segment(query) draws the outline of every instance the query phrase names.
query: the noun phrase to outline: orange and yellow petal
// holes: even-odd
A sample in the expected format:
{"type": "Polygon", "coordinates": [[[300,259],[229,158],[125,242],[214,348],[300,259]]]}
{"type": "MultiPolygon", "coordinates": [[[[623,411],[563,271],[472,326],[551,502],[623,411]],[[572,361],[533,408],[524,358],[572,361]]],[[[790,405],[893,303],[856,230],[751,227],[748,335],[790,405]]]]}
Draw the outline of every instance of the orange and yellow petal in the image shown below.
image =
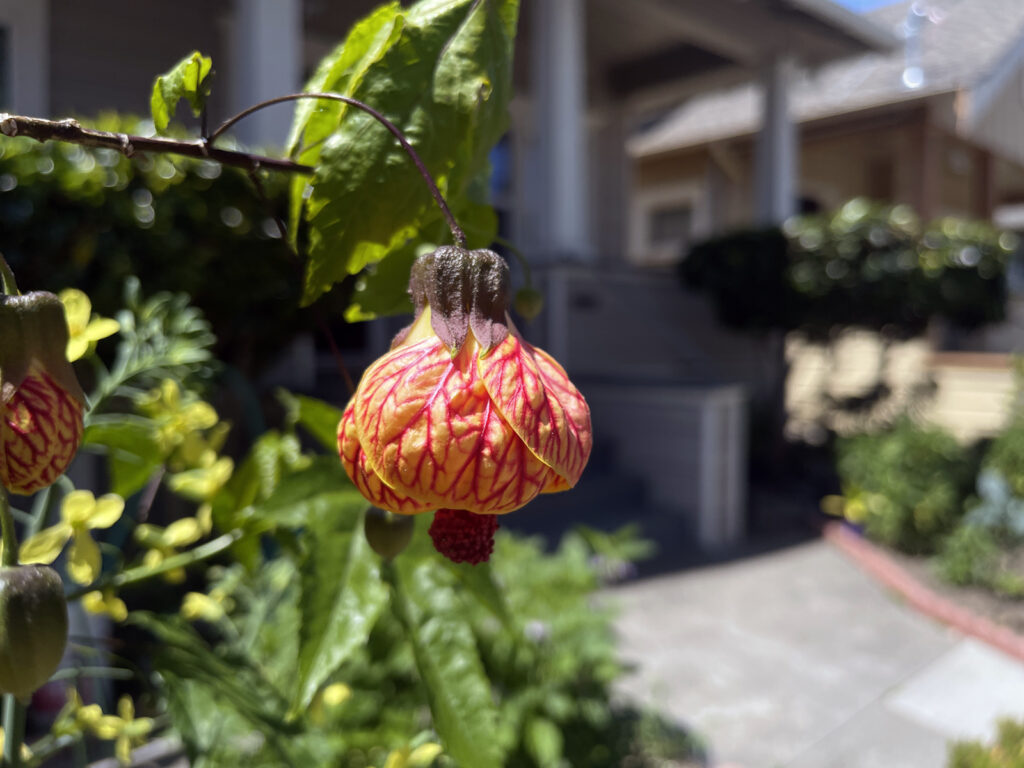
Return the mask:
{"type": "Polygon", "coordinates": [[[6,402],[0,405],[0,481],[11,492],[28,495],[51,485],[66,469],[76,453],[83,431],[82,404],[68,393],[42,369],[34,367],[6,402]]]}
{"type": "Polygon", "coordinates": [[[396,349],[378,360],[363,376],[353,402],[356,433],[369,465],[388,486],[433,508],[442,507],[487,514],[507,513],[531,501],[550,481],[551,469],[528,449],[492,402],[475,363],[479,347],[471,334],[454,359],[437,336],[396,349]]]}
{"type": "Polygon", "coordinates": [[[514,332],[490,352],[479,359],[480,377],[497,408],[530,450],[566,481],[567,487],[573,487],[578,481],[588,460],[592,444],[592,430],[589,409],[584,399],[560,365],[545,352],[519,339],[514,332]]]}
{"type": "Polygon", "coordinates": [[[375,506],[399,514],[414,514],[434,509],[430,505],[422,503],[387,486],[368,463],[366,456],[359,442],[355,426],[353,400],[348,405],[339,423],[338,432],[338,447],[342,464],[348,475],[362,495],[375,506]]]}

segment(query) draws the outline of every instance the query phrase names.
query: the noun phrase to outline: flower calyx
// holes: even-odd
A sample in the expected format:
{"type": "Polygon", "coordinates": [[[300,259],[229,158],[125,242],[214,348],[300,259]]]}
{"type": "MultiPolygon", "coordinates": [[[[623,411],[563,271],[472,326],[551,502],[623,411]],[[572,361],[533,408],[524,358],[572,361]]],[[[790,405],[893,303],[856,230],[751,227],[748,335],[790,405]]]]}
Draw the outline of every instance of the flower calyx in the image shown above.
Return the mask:
{"type": "Polygon", "coordinates": [[[0,295],[0,401],[5,404],[37,365],[58,385],[81,404],[85,404],[85,395],[66,356],[69,335],[63,302],[53,293],[40,291],[21,295],[0,295]]]}
{"type": "Polygon", "coordinates": [[[411,268],[409,289],[415,309],[414,323],[398,335],[393,346],[403,343],[428,308],[430,326],[453,356],[459,351],[471,330],[484,354],[505,339],[509,334],[508,315],[509,269],[503,258],[496,253],[486,249],[470,250],[457,246],[441,246],[431,253],[419,256],[411,268]]]}

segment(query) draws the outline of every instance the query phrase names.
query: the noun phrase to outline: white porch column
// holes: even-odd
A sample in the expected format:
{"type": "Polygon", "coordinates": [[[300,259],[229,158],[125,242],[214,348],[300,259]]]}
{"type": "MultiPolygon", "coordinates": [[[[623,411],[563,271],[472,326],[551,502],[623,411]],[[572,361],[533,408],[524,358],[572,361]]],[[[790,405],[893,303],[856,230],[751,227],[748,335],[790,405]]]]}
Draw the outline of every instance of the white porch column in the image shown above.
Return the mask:
{"type": "MultiPolygon", "coordinates": [[[[300,90],[302,83],[302,59],[303,29],[301,0],[235,0],[233,26],[231,33],[233,106],[238,111],[264,100],[300,90]]],[[[239,139],[250,145],[281,146],[287,137],[294,105],[286,103],[265,109],[245,119],[233,131],[239,139]]]]}
{"type": "Polygon", "coordinates": [[[791,58],[779,57],[766,64],[762,74],[764,93],[762,123],[756,142],[755,219],[757,223],[767,225],[780,223],[796,212],[796,202],[798,171],[797,129],[789,110],[789,90],[795,65],[791,58]]]}
{"type": "Polygon", "coordinates": [[[558,258],[587,259],[592,253],[588,225],[588,202],[590,198],[586,166],[587,150],[585,50],[584,43],[584,0],[539,0],[530,7],[533,14],[533,91],[536,99],[533,111],[538,164],[535,168],[534,190],[542,197],[535,200],[540,249],[545,256],[558,258]]]}
{"type": "Polygon", "coordinates": [[[0,105],[0,109],[28,115],[47,117],[50,113],[49,90],[49,60],[50,56],[49,33],[49,0],[38,0],[32,3],[21,0],[0,0],[0,24],[8,29],[8,47],[6,64],[9,68],[7,75],[7,104],[0,105]]]}

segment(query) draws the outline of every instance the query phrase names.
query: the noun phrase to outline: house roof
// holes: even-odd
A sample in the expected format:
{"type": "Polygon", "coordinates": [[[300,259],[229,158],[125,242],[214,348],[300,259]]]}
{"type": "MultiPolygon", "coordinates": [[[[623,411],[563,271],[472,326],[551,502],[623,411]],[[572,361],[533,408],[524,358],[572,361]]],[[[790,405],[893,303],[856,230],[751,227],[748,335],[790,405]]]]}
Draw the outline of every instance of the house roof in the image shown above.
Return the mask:
{"type": "MultiPolygon", "coordinates": [[[[822,66],[815,71],[799,74],[790,93],[792,113],[801,122],[976,87],[993,77],[1009,56],[1021,54],[1024,35],[1024,1],[1016,0],[905,0],[864,15],[867,19],[903,38],[909,11],[914,4],[926,14],[920,37],[919,61],[924,81],[914,89],[904,84],[903,74],[909,60],[904,46],[886,53],[869,53],[822,66]]],[[[649,128],[631,138],[628,149],[633,156],[647,156],[754,132],[760,125],[761,85],[748,84],[691,98],[649,128]]]]}

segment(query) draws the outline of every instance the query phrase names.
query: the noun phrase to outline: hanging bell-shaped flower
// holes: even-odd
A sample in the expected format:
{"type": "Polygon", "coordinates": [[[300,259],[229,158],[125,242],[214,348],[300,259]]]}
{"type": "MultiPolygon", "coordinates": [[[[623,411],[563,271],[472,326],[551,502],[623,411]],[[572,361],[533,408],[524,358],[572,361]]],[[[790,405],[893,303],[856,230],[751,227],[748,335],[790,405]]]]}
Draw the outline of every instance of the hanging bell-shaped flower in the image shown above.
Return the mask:
{"type": "Polygon", "coordinates": [[[479,562],[490,557],[497,515],[518,509],[540,494],[570,489],[579,480],[591,451],[592,435],[589,406],[558,363],[545,352],[523,341],[508,315],[508,269],[503,259],[492,251],[444,247],[415,261],[409,285],[416,311],[415,321],[396,338],[391,350],[367,369],[339,424],[339,450],[344,467],[360,491],[372,504],[400,515],[436,511],[431,533],[436,547],[456,561],[479,562]]]}

